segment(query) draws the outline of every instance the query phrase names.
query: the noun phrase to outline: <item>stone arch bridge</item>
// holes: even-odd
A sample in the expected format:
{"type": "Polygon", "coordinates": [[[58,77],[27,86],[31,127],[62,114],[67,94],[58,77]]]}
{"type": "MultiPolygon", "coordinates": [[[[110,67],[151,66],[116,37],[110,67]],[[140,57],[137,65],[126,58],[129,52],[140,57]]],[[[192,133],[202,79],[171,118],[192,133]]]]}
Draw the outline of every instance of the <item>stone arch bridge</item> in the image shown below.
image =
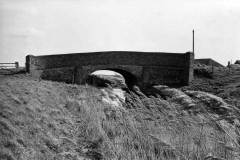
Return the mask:
{"type": "Polygon", "coordinates": [[[49,80],[62,81],[70,83],[84,84],[89,74],[97,70],[104,70],[102,69],[112,70],[118,72],[124,76],[127,82],[132,83],[137,83],[137,85],[142,86],[153,85],[157,84],[178,85],[187,85],[193,78],[193,63],[194,57],[193,53],[188,52],[186,53],[173,53],[151,52],[141,52],[119,51],[110,51],[106,52],[75,53],[69,54],[50,55],[38,56],[28,55],[26,58],[26,69],[33,77],[45,79],[49,80]]]}

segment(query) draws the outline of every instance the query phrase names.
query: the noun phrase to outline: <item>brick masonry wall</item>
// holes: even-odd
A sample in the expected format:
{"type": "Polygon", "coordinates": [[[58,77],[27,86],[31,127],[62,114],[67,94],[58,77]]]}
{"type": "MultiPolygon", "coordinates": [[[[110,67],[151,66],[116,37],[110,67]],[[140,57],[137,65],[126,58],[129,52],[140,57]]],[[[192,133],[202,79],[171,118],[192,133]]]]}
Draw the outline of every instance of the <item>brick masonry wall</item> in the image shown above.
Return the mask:
{"type": "Polygon", "coordinates": [[[176,83],[183,84],[188,84],[193,78],[193,63],[194,55],[191,53],[171,53],[149,52],[138,52],[116,51],[108,52],[98,52],[84,53],[64,54],[56,55],[36,56],[28,55],[26,58],[26,65],[27,71],[31,73],[35,77],[40,77],[44,79],[49,79],[61,81],[80,83],[84,83],[84,80],[88,74],[98,69],[117,68],[125,70],[137,77],[141,84],[172,84],[176,83]],[[55,76],[60,73],[66,76],[55,76]],[[60,69],[61,71],[56,71],[56,69],[60,69]],[[134,71],[136,68],[137,72],[134,71]]]}

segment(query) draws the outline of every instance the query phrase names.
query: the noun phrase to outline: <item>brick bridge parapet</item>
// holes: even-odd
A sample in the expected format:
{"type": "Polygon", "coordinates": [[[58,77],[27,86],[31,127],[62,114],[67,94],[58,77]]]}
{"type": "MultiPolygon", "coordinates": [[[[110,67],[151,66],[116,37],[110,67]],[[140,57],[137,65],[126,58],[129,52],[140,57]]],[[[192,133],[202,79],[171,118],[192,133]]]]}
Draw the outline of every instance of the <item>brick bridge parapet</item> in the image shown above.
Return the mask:
{"type": "Polygon", "coordinates": [[[86,77],[91,73],[97,70],[107,69],[114,70],[123,70],[131,74],[136,77],[138,81],[138,85],[154,85],[158,84],[175,85],[188,85],[193,79],[193,68],[194,54],[190,52],[184,53],[174,53],[152,52],[142,52],[120,51],[109,51],[107,52],[74,53],[70,54],[49,55],[39,56],[28,55],[26,58],[26,70],[33,76],[39,78],[51,80],[62,81],[69,83],[74,83],[81,84],[85,83],[86,77]]]}

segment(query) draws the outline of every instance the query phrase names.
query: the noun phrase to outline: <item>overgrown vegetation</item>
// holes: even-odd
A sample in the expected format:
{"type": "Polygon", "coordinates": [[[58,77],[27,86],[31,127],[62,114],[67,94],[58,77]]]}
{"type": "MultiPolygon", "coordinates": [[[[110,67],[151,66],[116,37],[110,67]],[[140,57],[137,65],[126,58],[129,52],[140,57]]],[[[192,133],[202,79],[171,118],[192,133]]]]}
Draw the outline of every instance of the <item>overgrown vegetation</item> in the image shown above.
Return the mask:
{"type": "Polygon", "coordinates": [[[24,75],[16,75],[0,77],[0,159],[15,160],[50,159],[64,160],[101,159],[137,159],[184,160],[209,160],[214,158],[234,160],[239,159],[240,124],[238,120],[239,110],[233,106],[229,105],[214,97],[209,96],[204,93],[190,92],[182,92],[175,89],[166,88],[153,96],[146,96],[140,92],[134,92],[126,93],[126,102],[118,103],[115,106],[102,100],[107,93],[109,99],[115,100],[117,96],[112,93],[110,88],[102,90],[89,86],[83,86],[47,81],[38,81],[24,75]],[[215,108],[223,109],[223,112],[216,111],[215,108]]]}

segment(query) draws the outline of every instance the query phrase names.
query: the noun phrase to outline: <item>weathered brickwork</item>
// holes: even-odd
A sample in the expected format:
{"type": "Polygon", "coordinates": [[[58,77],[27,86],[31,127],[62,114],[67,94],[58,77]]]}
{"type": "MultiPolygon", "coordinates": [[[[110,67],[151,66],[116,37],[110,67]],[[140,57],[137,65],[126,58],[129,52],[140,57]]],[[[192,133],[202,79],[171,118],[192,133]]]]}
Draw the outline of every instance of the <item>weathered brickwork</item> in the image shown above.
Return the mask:
{"type": "Polygon", "coordinates": [[[82,53],[66,54],[54,55],[38,56],[28,55],[26,58],[26,67],[28,72],[34,77],[52,80],[63,81],[69,83],[76,83],[80,84],[84,83],[88,75],[93,72],[97,70],[104,69],[116,70],[121,71],[125,71],[137,78],[138,85],[168,84],[169,85],[187,85],[193,78],[193,65],[194,57],[193,53],[172,53],[150,52],[139,52],[117,51],[110,51],[108,52],[100,52],[82,53]]]}

